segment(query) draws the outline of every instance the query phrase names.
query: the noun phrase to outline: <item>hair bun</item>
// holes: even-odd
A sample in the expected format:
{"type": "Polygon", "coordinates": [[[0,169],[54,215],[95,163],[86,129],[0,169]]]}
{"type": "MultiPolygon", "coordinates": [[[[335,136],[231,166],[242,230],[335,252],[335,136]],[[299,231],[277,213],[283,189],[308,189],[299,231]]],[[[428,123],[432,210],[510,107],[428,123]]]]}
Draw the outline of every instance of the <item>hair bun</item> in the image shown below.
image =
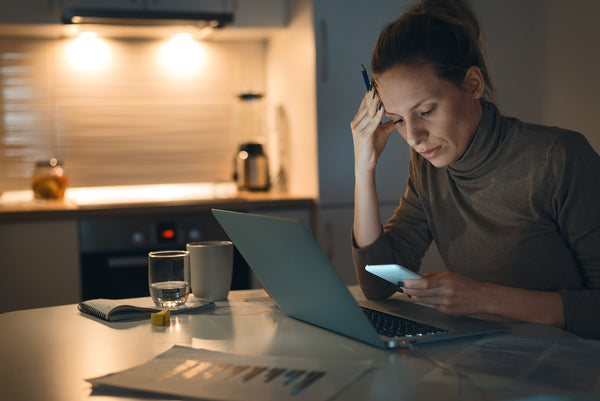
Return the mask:
{"type": "Polygon", "coordinates": [[[376,75],[398,64],[406,63],[425,62],[435,67],[439,77],[459,85],[463,82],[465,72],[474,65],[481,70],[486,86],[484,97],[491,99],[493,90],[485,53],[486,44],[478,21],[472,10],[462,0],[421,0],[398,19],[385,27],[380,36],[371,61],[371,69],[376,75]]]}
{"type": "Polygon", "coordinates": [[[466,5],[462,0],[422,0],[410,9],[407,14],[411,14],[417,16],[428,16],[452,25],[463,26],[476,42],[480,42],[484,45],[479,23],[475,15],[466,5]]]}

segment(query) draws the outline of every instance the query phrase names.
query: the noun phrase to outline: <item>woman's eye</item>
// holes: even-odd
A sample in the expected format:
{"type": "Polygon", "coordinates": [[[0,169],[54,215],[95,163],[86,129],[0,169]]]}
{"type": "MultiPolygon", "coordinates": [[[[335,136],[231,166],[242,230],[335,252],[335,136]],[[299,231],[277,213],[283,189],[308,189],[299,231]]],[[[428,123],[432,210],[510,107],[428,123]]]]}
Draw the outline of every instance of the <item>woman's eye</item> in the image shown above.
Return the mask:
{"type": "Polygon", "coordinates": [[[434,108],[431,108],[421,113],[421,116],[427,116],[431,114],[434,110],[434,108]]]}
{"type": "Polygon", "coordinates": [[[404,121],[404,119],[399,119],[395,121],[394,120],[394,124],[402,124],[404,121]]]}

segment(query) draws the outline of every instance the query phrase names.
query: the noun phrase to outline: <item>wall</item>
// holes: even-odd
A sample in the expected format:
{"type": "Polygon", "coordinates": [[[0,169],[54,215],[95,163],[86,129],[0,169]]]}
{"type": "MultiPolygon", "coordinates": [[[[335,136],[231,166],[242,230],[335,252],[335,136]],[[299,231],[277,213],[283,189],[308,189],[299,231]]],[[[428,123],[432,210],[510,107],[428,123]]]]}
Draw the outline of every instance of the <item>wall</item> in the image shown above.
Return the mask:
{"type": "Polygon", "coordinates": [[[561,1],[557,0],[504,0],[500,1],[470,1],[479,17],[488,40],[489,56],[493,78],[497,87],[497,103],[504,113],[516,116],[525,121],[563,127],[581,132],[586,136],[596,151],[600,151],[600,125],[597,120],[600,86],[597,71],[600,64],[600,33],[597,26],[597,20],[600,13],[600,3],[592,0],[561,1]]]}
{"type": "Polygon", "coordinates": [[[292,192],[318,196],[317,149],[317,127],[314,32],[312,22],[312,2],[303,0],[292,0],[288,2],[290,20],[287,29],[270,38],[267,54],[267,89],[270,105],[273,112],[272,131],[279,137],[271,143],[279,143],[278,149],[272,148],[270,152],[274,161],[280,161],[283,169],[283,186],[292,192]]]}
{"type": "Polygon", "coordinates": [[[238,94],[247,91],[265,92],[265,63],[267,42],[263,40],[208,42],[196,42],[196,50],[204,55],[204,60],[177,60],[177,55],[168,56],[165,61],[178,62],[169,68],[159,56],[167,40],[101,38],[104,47],[96,48],[92,54],[69,53],[73,48],[73,38],[49,39],[14,37],[0,37],[0,190],[27,189],[35,160],[58,157],[64,160],[71,186],[82,186],[217,181],[226,181],[232,178],[233,157],[239,141],[236,117],[238,94]],[[104,49],[106,53],[105,63],[99,57],[104,49]]]}

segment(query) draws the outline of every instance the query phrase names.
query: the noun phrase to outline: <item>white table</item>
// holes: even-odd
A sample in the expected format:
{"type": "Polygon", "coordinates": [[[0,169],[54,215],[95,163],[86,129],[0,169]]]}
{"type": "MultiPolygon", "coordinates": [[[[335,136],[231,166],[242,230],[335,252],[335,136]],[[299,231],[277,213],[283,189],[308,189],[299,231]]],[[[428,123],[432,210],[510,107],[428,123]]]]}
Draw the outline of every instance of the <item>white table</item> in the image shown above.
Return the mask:
{"type": "MultiPolygon", "coordinates": [[[[142,363],[169,349],[174,344],[242,354],[317,358],[354,361],[370,359],[376,369],[354,384],[337,399],[347,400],[434,400],[455,399],[457,388],[455,383],[424,382],[420,378],[435,367],[432,361],[419,354],[406,350],[385,351],[284,316],[262,290],[231,291],[228,302],[218,302],[215,311],[202,314],[173,317],[170,327],[152,327],[148,321],[108,323],[81,315],[74,305],[69,305],[11,312],[0,315],[0,399],[9,401],[63,401],[92,399],[97,401],[126,399],[91,394],[91,386],[85,379],[119,371],[142,363]]],[[[472,386],[463,386],[461,400],[494,400],[515,398],[528,393],[480,389],[472,386]]],[[[546,338],[571,338],[569,334],[552,327],[513,323],[513,333],[546,338]]],[[[443,359],[448,357],[476,341],[476,337],[422,346],[431,354],[443,359]]]]}

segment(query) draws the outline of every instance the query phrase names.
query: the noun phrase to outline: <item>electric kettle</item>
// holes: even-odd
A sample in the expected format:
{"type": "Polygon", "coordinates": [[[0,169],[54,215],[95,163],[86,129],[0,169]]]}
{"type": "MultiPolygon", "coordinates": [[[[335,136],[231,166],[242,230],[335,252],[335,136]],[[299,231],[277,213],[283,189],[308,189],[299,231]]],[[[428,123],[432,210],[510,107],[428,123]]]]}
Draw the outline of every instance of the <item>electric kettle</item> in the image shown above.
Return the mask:
{"type": "Polygon", "coordinates": [[[240,190],[259,191],[267,191],[270,187],[270,182],[267,157],[264,152],[262,144],[258,143],[251,142],[241,144],[238,152],[235,158],[234,169],[234,180],[240,190]]]}

